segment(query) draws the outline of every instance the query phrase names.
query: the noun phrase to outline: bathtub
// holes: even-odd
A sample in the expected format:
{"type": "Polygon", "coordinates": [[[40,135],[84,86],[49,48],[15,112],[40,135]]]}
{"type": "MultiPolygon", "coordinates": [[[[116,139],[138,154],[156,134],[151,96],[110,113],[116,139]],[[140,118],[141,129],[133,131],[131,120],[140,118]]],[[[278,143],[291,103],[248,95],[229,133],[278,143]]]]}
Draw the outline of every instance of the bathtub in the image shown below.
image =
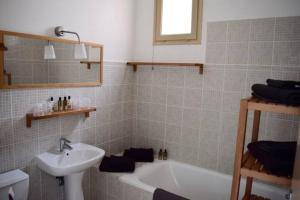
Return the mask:
{"type": "MultiPolygon", "coordinates": [[[[160,188],[192,200],[225,200],[230,199],[231,181],[233,177],[213,171],[204,169],[194,166],[171,160],[165,161],[160,161],[157,160],[153,163],[144,164],[136,168],[135,172],[132,174],[127,174],[120,177],[120,181],[135,187],[143,191],[153,193],[156,188],[160,188]]],[[[260,183],[254,183],[253,190],[254,193],[274,200],[280,200],[285,199],[284,196],[288,191],[274,186],[267,185],[260,183]]],[[[244,192],[245,181],[241,180],[241,185],[240,200],[244,192]]]]}

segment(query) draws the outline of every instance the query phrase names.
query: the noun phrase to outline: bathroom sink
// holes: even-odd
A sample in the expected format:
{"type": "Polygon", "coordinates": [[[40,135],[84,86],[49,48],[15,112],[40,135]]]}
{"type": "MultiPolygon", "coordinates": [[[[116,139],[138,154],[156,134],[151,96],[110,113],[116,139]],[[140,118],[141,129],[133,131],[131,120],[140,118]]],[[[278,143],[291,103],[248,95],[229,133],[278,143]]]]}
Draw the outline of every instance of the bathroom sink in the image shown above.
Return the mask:
{"type": "Polygon", "coordinates": [[[56,176],[64,176],[83,171],[100,162],[104,155],[105,151],[94,146],[89,145],[80,143],[69,145],[74,149],[70,150],[64,150],[63,152],[59,152],[56,150],[46,152],[36,156],[37,164],[39,168],[51,175],[56,176]]]}

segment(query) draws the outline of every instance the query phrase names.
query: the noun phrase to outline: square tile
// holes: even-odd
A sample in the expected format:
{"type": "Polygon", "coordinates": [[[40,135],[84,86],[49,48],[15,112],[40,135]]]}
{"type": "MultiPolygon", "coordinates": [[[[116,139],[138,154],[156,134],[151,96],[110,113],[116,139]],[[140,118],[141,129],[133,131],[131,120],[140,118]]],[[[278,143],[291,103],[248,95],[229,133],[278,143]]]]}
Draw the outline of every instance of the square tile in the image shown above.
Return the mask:
{"type": "Polygon", "coordinates": [[[273,42],[251,42],[249,48],[249,64],[260,65],[272,65],[272,60],[273,46],[273,42]]]}
{"type": "Polygon", "coordinates": [[[225,70],[224,87],[224,91],[233,91],[240,92],[244,90],[245,88],[246,83],[247,71],[245,70],[225,70]]]}
{"type": "Polygon", "coordinates": [[[169,87],[167,91],[167,105],[170,106],[182,106],[183,104],[184,94],[184,90],[183,88],[169,87]]]}
{"type": "Polygon", "coordinates": [[[252,41],[272,41],[274,40],[275,22],[275,18],[267,18],[263,19],[257,19],[251,20],[251,24],[250,39],[252,41]]]}
{"type": "Polygon", "coordinates": [[[0,167],[0,173],[5,172],[14,168],[14,158],[13,149],[13,145],[7,145],[9,146],[4,146],[0,147],[0,158],[1,162],[0,167]]]}
{"type": "Polygon", "coordinates": [[[208,43],[206,47],[206,63],[209,64],[223,64],[225,63],[226,47],[226,43],[208,43]]]}
{"type": "Polygon", "coordinates": [[[275,40],[278,41],[287,41],[300,40],[300,17],[283,17],[279,18],[276,18],[276,25],[275,40]]]}
{"type": "Polygon", "coordinates": [[[14,148],[15,167],[18,168],[22,168],[28,165],[34,161],[34,157],[38,154],[38,140],[36,139],[32,140],[27,140],[23,142],[19,143],[15,143],[13,148],[14,148]]]}
{"type": "Polygon", "coordinates": [[[169,106],[167,108],[167,123],[174,124],[181,124],[182,120],[182,112],[183,112],[182,108],[177,107],[173,107],[169,106]]]}
{"type": "Polygon", "coordinates": [[[242,43],[228,43],[227,47],[226,62],[228,64],[247,64],[248,60],[248,43],[246,42],[242,43]]]}
{"type": "Polygon", "coordinates": [[[0,119],[0,131],[1,129],[0,136],[0,146],[5,146],[13,143],[14,138],[13,137],[13,132],[12,119],[0,119]]]}
{"type": "Polygon", "coordinates": [[[274,47],[273,65],[281,65],[294,66],[298,66],[300,63],[300,42],[275,42],[274,47]]]}
{"type": "Polygon", "coordinates": [[[202,97],[202,90],[200,89],[187,89],[187,87],[184,91],[184,106],[187,107],[199,108],[201,107],[202,97]]]}
{"type": "Polygon", "coordinates": [[[229,21],[228,24],[228,30],[227,41],[232,42],[240,42],[247,41],[249,40],[250,26],[250,20],[239,20],[237,21],[229,21]]]}
{"type": "Polygon", "coordinates": [[[197,129],[200,127],[200,115],[201,117],[200,109],[194,109],[196,108],[189,109],[185,108],[183,111],[183,126],[186,127],[197,129]]]}
{"type": "Polygon", "coordinates": [[[183,87],[184,85],[184,67],[183,69],[171,68],[170,68],[168,72],[168,86],[173,87],[183,87]]]}
{"type": "Polygon", "coordinates": [[[207,42],[225,42],[226,40],[227,26],[227,22],[208,22],[207,25],[207,42]]]}

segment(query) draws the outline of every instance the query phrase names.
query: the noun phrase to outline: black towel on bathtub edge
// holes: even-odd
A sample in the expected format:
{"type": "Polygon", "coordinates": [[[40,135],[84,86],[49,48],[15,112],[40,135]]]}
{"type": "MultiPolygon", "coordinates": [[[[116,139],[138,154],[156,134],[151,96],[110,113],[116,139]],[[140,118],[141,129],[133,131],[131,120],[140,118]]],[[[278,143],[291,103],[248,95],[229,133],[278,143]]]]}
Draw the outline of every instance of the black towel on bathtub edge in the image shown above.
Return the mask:
{"type": "Polygon", "coordinates": [[[130,172],[134,172],[135,168],[135,164],[134,160],[131,159],[123,156],[113,156],[109,157],[105,156],[102,160],[102,161],[99,167],[99,170],[105,172],[112,172],[121,173],[130,172]]]}
{"type": "Polygon", "coordinates": [[[140,148],[131,148],[124,151],[124,156],[132,159],[137,162],[153,162],[154,160],[154,152],[152,148],[148,149],[140,148]]]}
{"type": "Polygon", "coordinates": [[[293,170],[296,151],[297,143],[295,142],[284,142],[264,141],[257,141],[259,142],[254,142],[247,145],[247,147],[251,155],[253,155],[259,162],[263,164],[265,169],[270,173],[280,176],[287,176],[291,177],[293,174],[293,170]]]}
{"type": "Polygon", "coordinates": [[[300,90],[298,89],[283,89],[272,87],[262,84],[255,84],[252,86],[253,96],[254,96],[271,101],[275,103],[278,103],[287,105],[300,106],[300,90]]]}
{"type": "Polygon", "coordinates": [[[165,190],[158,188],[154,191],[153,198],[153,200],[190,200],[186,198],[185,198],[169,192],[165,190]]]}

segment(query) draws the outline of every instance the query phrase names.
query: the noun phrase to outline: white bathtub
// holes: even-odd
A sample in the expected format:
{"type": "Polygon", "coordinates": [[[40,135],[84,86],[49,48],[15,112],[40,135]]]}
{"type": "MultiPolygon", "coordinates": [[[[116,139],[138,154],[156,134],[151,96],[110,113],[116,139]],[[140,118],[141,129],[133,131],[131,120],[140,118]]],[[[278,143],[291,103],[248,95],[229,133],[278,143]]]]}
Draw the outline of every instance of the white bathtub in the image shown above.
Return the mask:
{"type": "MultiPolygon", "coordinates": [[[[154,163],[145,164],[137,168],[133,174],[127,174],[120,177],[122,182],[138,188],[143,191],[153,193],[156,188],[160,188],[192,200],[226,200],[230,198],[231,183],[232,177],[228,175],[223,174],[213,171],[182,163],[171,160],[165,161],[161,161],[155,160],[154,163]]],[[[255,182],[253,192],[256,194],[275,200],[283,200],[287,190],[255,182]]],[[[245,182],[242,179],[241,188],[241,193],[245,192],[244,191],[245,182]]],[[[241,199],[242,193],[239,198],[241,199]]]]}

